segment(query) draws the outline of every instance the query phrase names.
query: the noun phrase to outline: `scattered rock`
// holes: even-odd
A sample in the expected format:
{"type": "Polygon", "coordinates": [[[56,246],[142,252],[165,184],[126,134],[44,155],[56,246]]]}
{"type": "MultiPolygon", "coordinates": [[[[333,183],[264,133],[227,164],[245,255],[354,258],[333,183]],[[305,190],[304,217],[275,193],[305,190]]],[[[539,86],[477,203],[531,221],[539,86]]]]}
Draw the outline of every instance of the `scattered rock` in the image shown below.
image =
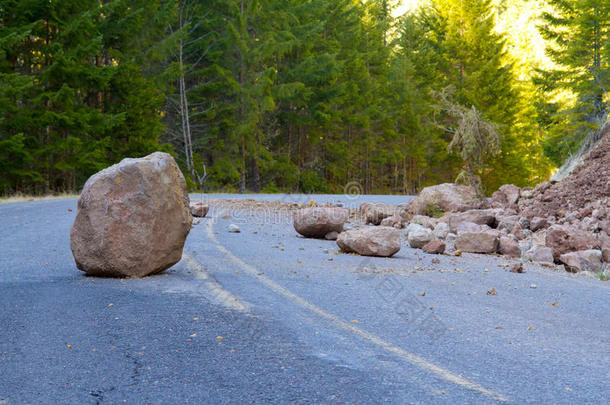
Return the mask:
{"type": "Polygon", "coordinates": [[[438,222],[434,228],[433,233],[434,237],[438,239],[446,239],[448,234],[450,233],[450,229],[448,224],[444,222],[438,222]]]}
{"type": "Polygon", "coordinates": [[[369,227],[357,230],[348,231],[340,233],[336,243],[342,251],[349,253],[353,252],[365,256],[372,256],[391,257],[400,250],[400,232],[394,228],[390,227],[369,227]]]}
{"type": "Polygon", "coordinates": [[[532,289],[536,289],[537,288],[536,284],[531,284],[530,287],[532,289]]]}
{"type": "Polygon", "coordinates": [[[436,258],[433,258],[431,261],[432,264],[438,264],[440,263],[440,259],[436,258]]]}
{"type": "Polygon", "coordinates": [[[516,215],[510,215],[506,216],[497,216],[497,229],[507,233],[511,233],[518,228],[523,230],[523,228],[519,222],[519,217],[516,215]]]}
{"type": "Polygon", "coordinates": [[[325,239],[328,240],[337,240],[339,233],[335,232],[337,231],[332,231],[325,235],[325,239]]]}
{"type": "Polygon", "coordinates": [[[525,254],[525,257],[533,262],[551,266],[554,262],[553,253],[552,249],[547,247],[535,245],[525,254]]]}
{"type": "Polygon", "coordinates": [[[201,202],[191,202],[190,205],[190,211],[193,217],[205,217],[209,211],[209,205],[205,204],[201,202]]]}
{"type": "Polygon", "coordinates": [[[393,227],[397,229],[402,229],[403,227],[403,219],[400,215],[394,214],[394,215],[384,218],[380,223],[381,226],[384,226],[393,227]]]}
{"type": "Polygon", "coordinates": [[[452,246],[454,245],[456,240],[457,240],[457,235],[453,233],[448,233],[445,239],[447,246],[447,247],[452,246]]]}
{"type": "Polygon", "coordinates": [[[429,229],[433,230],[439,221],[439,220],[428,216],[422,215],[415,215],[411,218],[410,223],[412,223],[417,224],[429,229]]]}
{"type": "Polygon", "coordinates": [[[411,223],[407,228],[407,240],[409,245],[413,248],[421,248],[433,239],[433,234],[431,230],[422,226],[422,225],[411,223]]]}
{"type": "Polygon", "coordinates": [[[518,222],[521,228],[524,229],[529,230],[531,226],[531,222],[528,218],[522,217],[518,217],[518,222]]]}
{"type": "Polygon", "coordinates": [[[491,203],[492,207],[497,208],[517,208],[517,203],[520,197],[521,188],[511,184],[507,184],[502,186],[492,195],[492,199],[491,203]]]}
{"type": "Polygon", "coordinates": [[[86,182],[78,202],[78,211],[70,233],[71,247],[78,269],[93,275],[141,277],[161,272],[180,261],[185,240],[191,228],[192,218],[189,208],[189,199],[184,178],[178,166],[169,154],[157,152],[142,158],[128,158],[95,174],[86,182]]]}
{"type": "Polygon", "coordinates": [[[311,207],[299,210],[294,213],[294,227],[297,232],[305,237],[316,238],[323,238],[329,233],[333,231],[339,233],[343,230],[343,224],[347,221],[349,213],[348,209],[342,208],[311,207]]]}
{"type": "Polygon", "coordinates": [[[470,222],[461,222],[455,231],[458,235],[462,233],[469,232],[479,232],[492,229],[485,225],[480,225],[470,222]]]}
{"type": "Polygon", "coordinates": [[[426,295],[425,291],[422,291],[417,295],[421,296],[425,296],[426,295]]]}
{"type": "Polygon", "coordinates": [[[433,240],[424,245],[422,249],[422,250],[427,253],[432,254],[443,254],[445,250],[446,246],[445,243],[439,240],[433,240]]]}
{"type": "Polygon", "coordinates": [[[606,248],[602,249],[602,261],[606,263],[610,263],[610,248],[606,248]]]}
{"type": "Polygon", "coordinates": [[[480,210],[470,210],[463,212],[446,215],[440,220],[449,224],[451,232],[457,232],[459,226],[463,223],[473,223],[479,225],[494,226],[496,220],[494,212],[491,210],[480,210]]]}
{"type": "Polygon", "coordinates": [[[227,226],[227,231],[231,233],[239,233],[241,232],[240,228],[236,225],[235,224],[231,224],[227,226]]]}
{"type": "Polygon", "coordinates": [[[524,272],[522,263],[516,263],[511,266],[510,271],[512,273],[522,273],[524,272]]]}
{"type": "Polygon", "coordinates": [[[548,222],[547,219],[539,217],[533,217],[530,222],[530,230],[533,232],[546,228],[548,226],[548,222]]]}
{"type": "Polygon", "coordinates": [[[499,242],[499,231],[491,229],[474,232],[465,232],[458,234],[458,236],[455,245],[456,249],[466,252],[477,253],[494,253],[497,251],[499,242]]]}
{"type": "Polygon", "coordinates": [[[548,230],[546,238],[546,245],[553,249],[553,256],[555,260],[559,260],[559,258],[562,254],[574,251],[586,250],[600,247],[599,246],[599,242],[593,234],[577,229],[577,228],[564,225],[552,225],[548,230]]]}
{"type": "MultiPolygon", "coordinates": [[[[401,210],[395,205],[378,203],[362,203],[360,207],[360,213],[365,224],[379,225],[383,219],[397,215],[398,217],[401,210]]],[[[402,223],[402,217],[401,220],[402,223]]]]}
{"type": "Polygon", "coordinates": [[[521,251],[520,246],[518,242],[512,238],[507,236],[501,236],[499,240],[498,251],[501,254],[507,257],[514,258],[519,258],[521,255],[521,251]]]}
{"type": "Polygon", "coordinates": [[[493,288],[491,288],[487,291],[487,295],[491,295],[494,296],[498,295],[498,294],[495,288],[491,287],[493,288]]]}

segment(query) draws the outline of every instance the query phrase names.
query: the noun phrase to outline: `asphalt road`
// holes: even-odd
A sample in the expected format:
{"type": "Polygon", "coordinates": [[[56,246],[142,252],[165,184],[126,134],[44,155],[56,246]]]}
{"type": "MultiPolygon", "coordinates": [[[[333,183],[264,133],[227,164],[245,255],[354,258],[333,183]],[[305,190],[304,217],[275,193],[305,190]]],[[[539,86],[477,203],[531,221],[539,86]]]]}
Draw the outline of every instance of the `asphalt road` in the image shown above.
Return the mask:
{"type": "MultiPolygon", "coordinates": [[[[610,284],[528,265],[524,274],[509,273],[506,259],[488,256],[439,257],[441,262],[433,265],[431,256],[404,246],[394,258],[366,258],[338,253],[335,242],[298,238],[285,214],[257,211],[224,212],[213,210],[190,231],[182,261],[164,274],[142,279],[111,279],[87,277],[75,268],[69,247],[69,230],[76,212],[76,199],[0,205],[0,405],[42,403],[94,404],[99,403],[337,403],[454,404],[503,403],[602,404],[610,397],[609,325],[610,284]],[[231,222],[241,227],[241,233],[230,233],[225,229],[231,222]],[[498,295],[486,295],[493,286],[498,295]]],[[[343,196],[283,196],[283,201],[340,201],[355,207],[365,200],[405,203],[405,197],[371,196],[348,199],[343,196]]],[[[248,198],[275,199],[279,196],[244,196],[248,198]]]]}

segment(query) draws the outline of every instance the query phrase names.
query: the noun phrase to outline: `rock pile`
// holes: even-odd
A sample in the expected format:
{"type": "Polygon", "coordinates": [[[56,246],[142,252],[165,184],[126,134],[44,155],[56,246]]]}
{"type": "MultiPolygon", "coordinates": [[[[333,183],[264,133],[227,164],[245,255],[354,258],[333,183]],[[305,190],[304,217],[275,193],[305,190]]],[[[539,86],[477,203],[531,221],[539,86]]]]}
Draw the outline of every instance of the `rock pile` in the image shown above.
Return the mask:
{"type": "Polygon", "coordinates": [[[600,271],[606,263],[610,262],[610,123],[608,123],[601,139],[571,174],[559,182],[544,182],[533,188],[520,188],[513,185],[505,185],[493,194],[491,201],[474,202],[472,190],[459,186],[445,184],[424,189],[407,207],[413,217],[407,228],[407,239],[412,247],[422,248],[426,241],[456,239],[454,248],[464,252],[483,253],[496,253],[513,258],[521,258],[545,264],[563,264],[568,271],[600,271]],[[440,211],[445,212],[440,218],[421,218],[421,212],[439,215],[440,211]],[[432,239],[424,228],[433,229],[432,239]]]}
{"type": "Polygon", "coordinates": [[[399,251],[401,245],[397,241],[398,229],[407,228],[402,232],[408,245],[432,254],[441,254],[446,251],[457,255],[463,252],[494,254],[536,262],[546,265],[563,264],[567,271],[601,271],[610,261],[610,121],[606,126],[604,136],[571,174],[559,182],[545,182],[533,188],[520,188],[514,185],[505,185],[495,192],[490,200],[479,200],[471,187],[449,183],[426,188],[405,206],[397,206],[375,203],[363,203],[358,214],[362,223],[373,226],[342,233],[345,221],[353,218],[340,208],[314,208],[302,209],[295,214],[294,225],[298,232],[309,237],[323,238],[333,231],[331,239],[337,238],[337,243],[343,251],[375,256],[390,256],[399,251]]]}

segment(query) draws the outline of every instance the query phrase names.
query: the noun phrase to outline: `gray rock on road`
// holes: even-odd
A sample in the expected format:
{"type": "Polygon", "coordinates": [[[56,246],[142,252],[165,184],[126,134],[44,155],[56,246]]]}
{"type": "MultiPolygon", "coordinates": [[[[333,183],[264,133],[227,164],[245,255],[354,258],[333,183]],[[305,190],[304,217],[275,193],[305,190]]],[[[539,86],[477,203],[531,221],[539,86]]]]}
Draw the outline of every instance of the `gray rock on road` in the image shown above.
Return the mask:
{"type": "Polygon", "coordinates": [[[407,227],[407,240],[410,247],[415,248],[422,248],[429,242],[434,239],[433,231],[421,225],[412,223],[407,227]]]}
{"type": "Polygon", "coordinates": [[[142,158],[128,158],[97,173],[88,179],[78,201],[78,211],[70,233],[70,245],[78,269],[92,275],[141,277],[161,272],[180,261],[185,240],[191,228],[192,218],[189,208],[189,199],[184,178],[174,159],[169,154],[157,152],[142,158]]]}
{"type": "Polygon", "coordinates": [[[421,249],[425,252],[431,254],[442,254],[445,252],[446,246],[444,242],[440,240],[433,240],[429,242],[421,249]]]}
{"type": "Polygon", "coordinates": [[[191,213],[193,217],[205,217],[209,211],[209,205],[202,203],[204,202],[198,201],[200,202],[191,202],[189,208],[191,213]]]}
{"type": "Polygon", "coordinates": [[[397,206],[389,204],[377,203],[362,203],[360,206],[360,212],[363,222],[366,224],[380,225],[383,220],[387,218],[396,216],[400,217],[401,209],[397,206]]]}
{"type": "Polygon", "coordinates": [[[490,226],[494,225],[496,219],[493,210],[475,210],[470,210],[463,212],[445,215],[440,221],[445,222],[449,225],[451,232],[456,232],[460,224],[467,222],[474,223],[478,225],[485,225],[490,226]]]}
{"type": "Polygon", "coordinates": [[[294,228],[298,233],[306,237],[313,238],[325,238],[326,235],[332,232],[342,233],[344,225],[348,218],[349,212],[346,208],[315,207],[300,209],[294,213],[293,222],[294,228]]]}
{"type": "Polygon", "coordinates": [[[481,229],[483,230],[459,233],[455,245],[456,249],[466,252],[477,253],[495,253],[498,248],[500,231],[492,229],[481,229]]]}
{"type": "Polygon", "coordinates": [[[370,256],[391,257],[400,250],[400,232],[396,229],[392,227],[385,227],[380,226],[376,227],[369,227],[358,230],[347,231],[340,233],[336,243],[342,251],[349,253],[357,253],[364,256],[370,256]]]}

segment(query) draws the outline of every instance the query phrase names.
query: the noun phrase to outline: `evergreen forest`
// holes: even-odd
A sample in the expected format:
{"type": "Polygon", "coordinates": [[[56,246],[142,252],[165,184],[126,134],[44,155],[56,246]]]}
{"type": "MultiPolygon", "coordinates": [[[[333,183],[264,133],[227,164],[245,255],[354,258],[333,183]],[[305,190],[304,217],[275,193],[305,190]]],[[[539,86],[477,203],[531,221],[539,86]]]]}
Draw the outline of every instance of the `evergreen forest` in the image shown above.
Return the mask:
{"type": "Polygon", "coordinates": [[[582,140],[608,118],[610,79],[610,0],[433,0],[417,2],[403,14],[400,1],[384,0],[0,0],[0,195],[19,193],[38,194],[78,191],[90,175],[126,157],[139,157],[158,150],[171,153],[179,164],[191,189],[198,189],[197,176],[207,171],[206,191],[342,193],[346,185],[356,181],[365,193],[412,194],[431,184],[477,179],[488,194],[507,182],[523,187],[547,180],[554,169],[577,150],[582,140]]]}

